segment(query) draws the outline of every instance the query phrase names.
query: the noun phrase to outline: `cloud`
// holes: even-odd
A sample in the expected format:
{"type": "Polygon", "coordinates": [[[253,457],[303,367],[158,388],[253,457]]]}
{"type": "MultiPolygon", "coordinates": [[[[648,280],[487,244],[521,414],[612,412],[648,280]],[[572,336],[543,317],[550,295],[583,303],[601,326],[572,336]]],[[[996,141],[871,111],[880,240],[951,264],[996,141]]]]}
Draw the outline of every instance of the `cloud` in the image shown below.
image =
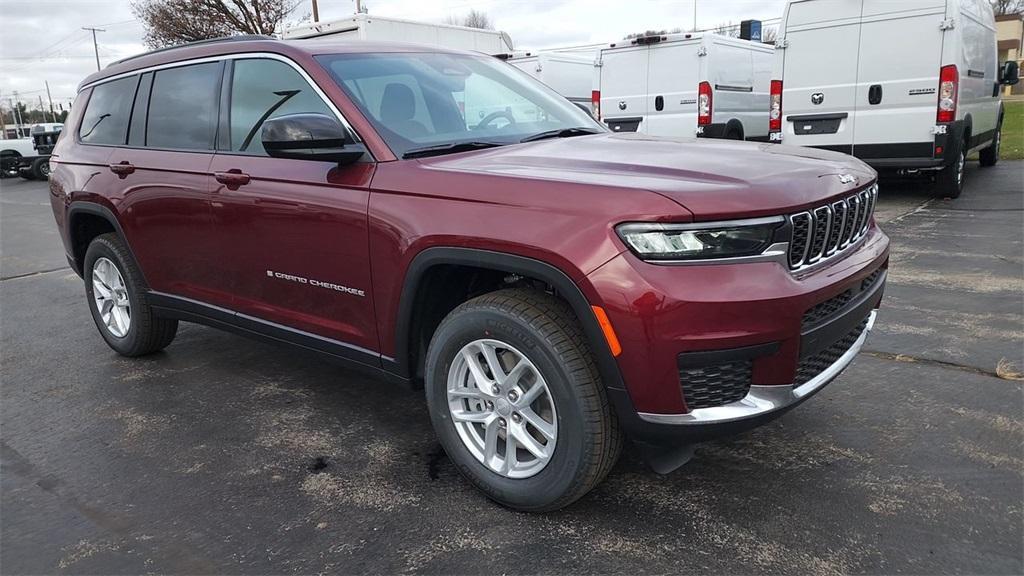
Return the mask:
{"type": "MultiPolygon", "coordinates": [[[[38,106],[38,96],[46,97],[44,81],[49,82],[54,102],[67,104],[75,95],[78,83],[96,69],[91,33],[80,29],[84,26],[104,28],[97,36],[101,65],[144,51],[142,24],[135,20],[127,0],[3,0],[4,30],[0,37],[0,98],[5,109],[15,90],[30,107],[38,106]]],[[[497,28],[510,33],[517,48],[532,49],[613,42],[630,33],[650,29],[693,28],[693,0],[635,0],[631,2],[608,2],[597,0],[364,0],[372,14],[418,20],[440,22],[449,16],[461,16],[471,9],[487,12],[497,28]]],[[[766,20],[781,17],[785,0],[698,0],[697,24],[699,28],[710,28],[722,23],[750,18],[766,20]]],[[[321,21],[349,16],[355,5],[350,0],[319,0],[321,21]]],[[[297,19],[310,12],[309,0],[301,0],[292,18],[297,19]]]]}

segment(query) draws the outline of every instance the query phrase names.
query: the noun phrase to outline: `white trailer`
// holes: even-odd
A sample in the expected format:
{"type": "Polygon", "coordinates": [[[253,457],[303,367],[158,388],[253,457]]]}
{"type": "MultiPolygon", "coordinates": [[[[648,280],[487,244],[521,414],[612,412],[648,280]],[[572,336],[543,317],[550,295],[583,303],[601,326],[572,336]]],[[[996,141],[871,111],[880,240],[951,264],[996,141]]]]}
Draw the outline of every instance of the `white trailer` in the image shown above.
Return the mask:
{"type": "Polygon", "coordinates": [[[660,136],[692,136],[766,141],[768,136],[768,98],[774,49],[767,44],[713,34],[681,33],[641,37],[622,41],[601,50],[597,64],[599,71],[594,96],[599,105],[600,118],[614,131],[633,131],[660,136]]]}
{"type": "Polygon", "coordinates": [[[572,54],[545,51],[520,53],[507,60],[509,63],[537,79],[572,102],[589,107],[594,87],[594,59],[572,54]]]}
{"type": "Polygon", "coordinates": [[[856,156],[879,170],[924,171],[935,176],[939,195],[955,197],[962,193],[964,160],[971,151],[979,150],[982,167],[997,163],[1003,111],[999,95],[1000,85],[1017,83],[1017,63],[998,64],[994,14],[987,0],[791,0],[787,5],[779,31],[771,94],[771,139],[782,143],[836,150],[856,156]]]}
{"type": "Polygon", "coordinates": [[[390,41],[415,43],[447,48],[474,51],[492,55],[505,55],[513,52],[512,38],[506,32],[377,16],[360,13],[344,19],[310,24],[289,29],[284,32],[284,39],[325,39],[329,40],[348,39],[376,41],[390,41]]]}

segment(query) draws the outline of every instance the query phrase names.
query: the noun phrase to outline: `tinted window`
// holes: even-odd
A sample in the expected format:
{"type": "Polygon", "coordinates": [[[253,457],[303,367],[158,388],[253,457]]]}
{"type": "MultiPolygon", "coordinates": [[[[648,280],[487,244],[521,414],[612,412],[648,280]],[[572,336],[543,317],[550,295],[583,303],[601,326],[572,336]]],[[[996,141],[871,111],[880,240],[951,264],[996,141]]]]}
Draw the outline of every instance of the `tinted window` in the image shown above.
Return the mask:
{"type": "Polygon", "coordinates": [[[94,86],[79,129],[80,140],[85,143],[96,144],[124,145],[131,108],[138,81],[138,75],[94,86]]]}
{"type": "Polygon", "coordinates": [[[265,155],[261,141],[261,126],[266,120],[289,114],[304,113],[318,113],[334,117],[333,113],[301,75],[290,66],[282,62],[268,59],[247,59],[235,61],[231,92],[230,125],[230,149],[236,152],[265,155]]]}
{"type": "Polygon", "coordinates": [[[219,89],[222,63],[214,62],[156,71],[150,99],[146,138],[146,145],[150,147],[178,149],[207,150],[212,149],[216,132],[219,89]]]}

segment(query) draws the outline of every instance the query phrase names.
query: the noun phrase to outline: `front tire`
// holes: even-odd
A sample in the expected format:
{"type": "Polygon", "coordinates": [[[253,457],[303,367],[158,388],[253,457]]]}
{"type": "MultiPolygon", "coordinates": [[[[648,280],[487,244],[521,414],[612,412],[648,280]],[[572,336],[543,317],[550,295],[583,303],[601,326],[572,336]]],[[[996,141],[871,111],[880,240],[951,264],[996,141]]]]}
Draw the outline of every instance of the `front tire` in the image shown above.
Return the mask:
{"type": "Polygon", "coordinates": [[[48,158],[39,158],[34,160],[30,168],[31,173],[34,178],[38,180],[49,180],[50,168],[48,158]]]}
{"type": "Polygon", "coordinates": [[[576,319],[568,305],[550,295],[526,289],[511,289],[485,294],[460,305],[443,320],[434,335],[427,352],[425,390],[432,423],[443,447],[460,473],[493,500],[516,510],[539,512],[560,509],[585,495],[607,475],[621,451],[622,437],[617,421],[611,410],[591,350],[576,319]]]}
{"type": "Polygon", "coordinates": [[[101,335],[110,347],[123,356],[134,357],[149,354],[163,349],[173,341],[178,327],[177,320],[156,317],[146,300],[146,292],[142,274],[135,265],[124,243],[116,233],[108,233],[96,237],[90,244],[86,252],[83,269],[87,298],[92,316],[101,335]]]}

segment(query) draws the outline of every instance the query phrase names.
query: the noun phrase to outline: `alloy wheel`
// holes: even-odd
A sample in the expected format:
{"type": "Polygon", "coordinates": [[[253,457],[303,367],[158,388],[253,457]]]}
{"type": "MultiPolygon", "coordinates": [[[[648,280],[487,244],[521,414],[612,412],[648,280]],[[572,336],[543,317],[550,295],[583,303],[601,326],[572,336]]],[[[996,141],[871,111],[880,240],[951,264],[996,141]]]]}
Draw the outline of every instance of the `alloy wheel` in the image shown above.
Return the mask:
{"type": "Polygon", "coordinates": [[[481,339],[466,344],[457,354],[449,370],[447,381],[448,407],[460,439],[471,454],[493,472],[508,478],[527,478],[540,472],[552,458],[557,442],[557,416],[553,398],[544,377],[529,358],[511,345],[495,339],[481,339]]]}
{"type": "Polygon", "coordinates": [[[122,275],[112,261],[104,257],[100,257],[95,261],[92,271],[92,278],[93,296],[98,313],[105,328],[115,337],[122,338],[126,336],[130,328],[131,322],[131,308],[127,290],[122,275]]]}

